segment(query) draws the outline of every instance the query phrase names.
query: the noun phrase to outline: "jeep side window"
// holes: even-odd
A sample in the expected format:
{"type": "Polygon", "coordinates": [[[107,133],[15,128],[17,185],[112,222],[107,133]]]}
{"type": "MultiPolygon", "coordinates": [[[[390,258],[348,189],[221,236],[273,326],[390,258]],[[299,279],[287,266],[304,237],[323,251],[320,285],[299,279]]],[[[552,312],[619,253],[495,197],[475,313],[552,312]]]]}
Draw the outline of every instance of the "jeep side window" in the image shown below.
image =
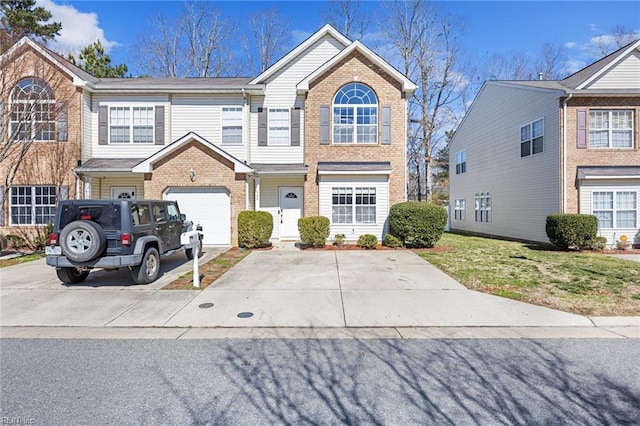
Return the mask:
{"type": "Polygon", "coordinates": [[[153,216],[156,223],[161,223],[166,222],[166,213],[165,209],[163,205],[153,205],[152,209],[153,211],[153,216]]]}
{"type": "Polygon", "coordinates": [[[169,216],[169,220],[172,221],[178,221],[180,217],[177,207],[173,204],[168,204],[167,207],[167,211],[169,216]]]}
{"type": "Polygon", "coordinates": [[[132,222],[134,226],[147,224],[150,222],[149,211],[148,206],[143,205],[133,204],[131,208],[132,218],[132,222]]]}

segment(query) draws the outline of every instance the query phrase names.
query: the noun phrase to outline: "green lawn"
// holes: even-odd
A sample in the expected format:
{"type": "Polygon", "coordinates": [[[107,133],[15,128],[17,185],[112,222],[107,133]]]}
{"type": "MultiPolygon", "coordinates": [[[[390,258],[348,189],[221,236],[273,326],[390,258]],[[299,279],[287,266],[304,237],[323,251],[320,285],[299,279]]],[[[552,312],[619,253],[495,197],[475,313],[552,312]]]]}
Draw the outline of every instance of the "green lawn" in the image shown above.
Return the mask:
{"type": "Polygon", "coordinates": [[[596,316],[621,316],[640,315],[640,262],[614,258],[600,253],[559,251],[546,246],[445,233],[434,249],[414,250],[422,257],[471,289],[575,313],[596,316]]]}
{"type": "Polygon", "coordinates": [[[44,252],[36,252],[34,253],[8,259],[0,260],[0,268],[28,262],[46,257],[44,252]]]}

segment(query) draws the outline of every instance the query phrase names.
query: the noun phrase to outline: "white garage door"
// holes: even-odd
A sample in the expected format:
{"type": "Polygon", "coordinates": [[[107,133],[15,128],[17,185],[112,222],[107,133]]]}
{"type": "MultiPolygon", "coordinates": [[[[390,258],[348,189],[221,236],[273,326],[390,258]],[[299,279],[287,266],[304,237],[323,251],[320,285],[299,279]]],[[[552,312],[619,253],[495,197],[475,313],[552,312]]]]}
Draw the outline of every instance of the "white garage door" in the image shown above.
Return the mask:
{"type": "Polygon", "coordinates": [[[203,226],[204,238],[203,243],[206,245],[230,245],[231,241],[231,220],[230,197],[229,193],[226,189],[220,188],[201,188],[169,188],[164,195],[164,199],[177,201],[181,212],[186,215],[187,219],[192,221],[196,224],[199,223],[203,226]]]}

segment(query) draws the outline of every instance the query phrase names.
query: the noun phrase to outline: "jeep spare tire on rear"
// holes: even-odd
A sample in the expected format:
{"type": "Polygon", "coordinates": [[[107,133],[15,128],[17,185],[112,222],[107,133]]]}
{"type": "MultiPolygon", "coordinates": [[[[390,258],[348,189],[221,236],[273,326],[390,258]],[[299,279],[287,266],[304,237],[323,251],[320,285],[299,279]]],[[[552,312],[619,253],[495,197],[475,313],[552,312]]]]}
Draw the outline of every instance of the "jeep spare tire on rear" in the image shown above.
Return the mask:
{"type": "Polygon", "coordinates": [[[93,222],[85,220],[76,220],[66,225],[60,234],[60,245],[64,253],[70,260],[78,262],[88,262],[100,256],[105,249],[106,239],[104,231],[99,225],[93,222]]]}

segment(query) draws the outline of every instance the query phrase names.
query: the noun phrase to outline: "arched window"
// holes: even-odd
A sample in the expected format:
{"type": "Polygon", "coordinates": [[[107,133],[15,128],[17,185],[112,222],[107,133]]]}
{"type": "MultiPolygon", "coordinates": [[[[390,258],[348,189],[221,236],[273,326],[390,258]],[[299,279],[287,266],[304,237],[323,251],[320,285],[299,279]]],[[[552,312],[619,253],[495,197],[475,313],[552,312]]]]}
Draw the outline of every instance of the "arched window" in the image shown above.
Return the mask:
{"type": "Polygon", "coordinates": [[[378,113],[377,98],[372,89],[361,83],[349,83],[341,88],[336,94],[333,101],[333,143],[338,144],[363,143],[377,143],[378,129],[378,113]]]}
{"type": "Polygon", "coordinates": [[[55,102],[52,91],[45,82],[37,78],[27,78],[22,80],[14,87],[11,97],[11,107],[10,128],[11,134],[13,139],[26,141],[31,140],[46,141],[55,139],[55,102]]]}

